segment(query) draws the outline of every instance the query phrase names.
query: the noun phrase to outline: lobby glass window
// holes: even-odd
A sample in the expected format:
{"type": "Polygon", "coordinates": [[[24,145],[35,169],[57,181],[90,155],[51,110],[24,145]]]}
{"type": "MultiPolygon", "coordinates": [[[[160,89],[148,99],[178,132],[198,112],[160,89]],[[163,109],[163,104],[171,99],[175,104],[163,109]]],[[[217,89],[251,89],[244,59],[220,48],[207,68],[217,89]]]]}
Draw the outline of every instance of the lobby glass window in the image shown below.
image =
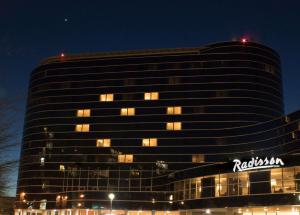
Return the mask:
{"type": "Polygon", "coordinates": [[[228,186],[227,174],[220,174],[222,175],[217,175],[215,178],[215,182],[216,186],[215,187],[215,191],[216,197],[225,196],[229,195],[228,194],[227,189],[228,191],[228,187],[227,184],[228,186]]]}
{"type": "Polygon", "coordinates": [[[295,180],[295,175],[294,168],[284,168],[282,173],[283,177],[283,188],[285,193],[288,193],[295,192],[295,185],[296,187],[295,180]]]}
{"type": "Polygon", "coordinates": [[[77,110],[77,117],[90,117],[91,110],[89,109],[81,109],[77,110]]]}
{"type": "Polygon", "coordinates": [[[243,173],[238,173],[239,185],[239,189],[240,189],[239,193],[242,195],[248,195],[249,193],[249,180],[248,173],[246,172],[241,172],[243,173]]]}
{"type": "Polygon", "coordinates": [[[122,108],[120,112],[120,115],[123,116],[131,116],[135,115],[135,108],[122,108]]]}
{"type": "Polygon", "coordinates": [[[192,155],[192,162],[195,163],[201,163],[205,162],[205,155],[201,154],[194,154],[196,155],[192,155]]]}
{"type": "Polygon", "coordinates": [[[176,191],[175,195],[175,199],[179,200],[183,200],[184,198],[184,181],[177,181],[179,182],[175,182],[175,191],[176,191]]]}
{"type": "Polygon", "coordinates": [[[186,179],[188,180],[184,180],[184,199],[190,199],[191,187],[190,188],[191,182],[190,184],[191,180],[192,179],[186,179]]]}
{"type": "Polygon", "coordinates": [[[282,185],[283,181],[282,183],[282,169],[280,168],[275,168],[277,169],[272,169],[271,172],[271,177],[270,184],[272,193],[281,193],[283,192],[282,185]]]}
{"type": "Polygon", "coordinates": [[[167,114],[170,115],[180,115],[182,112],[182,110],[181,106],[175,106],[171,107],[167,107],[167,114]]]}
{"type": "Polygon", "coordinates": [[[109,139],[97,139],[96,144],[97,147],[110,147],[111,145],[111,140],[109,139]]]}
{"type": "Polygon", "coordinates": [[[206,178],[202,178],[201,183],[202,186],[201,197],[214,197],[215,195],[215,177],[204,177],[206,178]]]}
{"type": "Polygon", "coordinates": [[[126,154],[122,155],[118,155],[118,162],[121,163],[132,163],[133,161],[133,155],[131,154],[126,154]]]}
{"type": "Polygon", "coordinates": [[[100,97],[100,101],[103,102],[110,102],[114,100],[114,94],[101,94],[100,97]]]}
{"type": "Polygon", "coordinates": [[[144,138],[142,141],[142,146],[147,147],[156,147],[157,145],[157,138],[144,138]]]}
{"type": "Polygon", "coordinates": [[[64,165],[60,165],[59,168],[60,171],[65,171],[65,166],[64,165]]]}
{"type": "Polygon", "coordinates": [[[199,197],[198,192],[198,182],[199,182],[197,178],[193,178],[192,180],[191,178],[191,186],[190,184],[191,188],[191,199],[194,199],[199,197]]]}
{"type": "MultiPolygon", "coordinates": [[[[271,193],[271,183],[270,185],[271,179],[271,173],[268,169],[267,171],[254,171],[249,173],[249,180],[250,184],[249,191],[250,194],[260,194],[271,193]]],[[[274,181],[273,179],[273,183],[274,185],[274,181]]],[[[276,182],[277,184],[277,181],[276,182]]]]}
{"type": "Polygon", "coordinates": [[[167,122],[166,127],[167,130],[182,130],[182,123],[180,122],[167,122]]]}
{"type": "Polygon", "coordinates": [[[241,189],[239,181],[238,174],[228,174],[228,179],[227,177],[228,183],[228,193],[226,193],[230,196],[242,195],[241,194],[242,190],[241,189]]]}
{"type": "Polygon", "coordinates": [[[75,131],[78,132],[89,132],[89,129],[90,125],[88,124],[77,124],[75,128],[75,131]]]}
{"type": "Polygon", "coordinates": [[[159,93],[157,92],[148,92],[144,94],[144,99],[147,100],[158,100],[159,98],[159,93]]]}
{"type": "Polygon", "coordinates": [[[197,179],[197,195],[196,195],[198,199],[199,197],[200,199],[202,190],[202,186],[201,182],[202,180],[199,176],[197,179]]]}
{"type": "Polygon", "coordinates": [[[294,174],[295,182],[295,186],[296,192],[300,192],[300,167],[296,167],[295,170],[295,176],[294,174]]]}
{"type": "Polygon", "coordinates": [[[109,178],[109,170],[107,169],[103,169],[98,171],[99,176],[107,178],[108,176],[109,178]]]}

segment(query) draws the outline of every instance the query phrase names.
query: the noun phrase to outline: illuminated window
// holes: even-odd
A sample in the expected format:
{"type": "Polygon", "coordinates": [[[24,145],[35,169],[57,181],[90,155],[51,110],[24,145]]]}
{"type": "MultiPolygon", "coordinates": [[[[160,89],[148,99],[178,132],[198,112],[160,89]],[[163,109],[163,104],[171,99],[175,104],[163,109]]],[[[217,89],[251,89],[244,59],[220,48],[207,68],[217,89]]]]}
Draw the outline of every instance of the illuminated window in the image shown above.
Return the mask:
{"type": "Polygon", "coordinates": [[[287,116],[285,116],[284,119],[286,123],[289,123],[290,122],[290,118],[287,116]]]}
{"type": "Polygon", "coordinates": [[[130,116],[135,115],[135,108],[122,108],[120,114],[123,116],[130,116]]]}
{"type": "Polygon", "coordinates": [[[114,100],[114,94],[101,94],[100,97],[100,101],[103,102],[110,102],[114,100]]]}
{"type": "Polygon", "coordinates": [[[123,155],[118,155],[118,162],[121,163],[132,163],[133,161],[133,155],[131,154],[127,154],[123,155]]]}
{"type": "Polygon", "coordinates": [[[147,100],[158,100],[159,98],[159,93],[157,92],[148,92],[144,94],[144,99],[147,100]]]}
{"type": "Polygon", "coordinates": [[[167,130],[181,130],[182,129],[182,125],[181,122],[167,122],[166,127],[167,130]]]}
{"type": "Polygon", "coordinates": [[[271,73],[271,74],[275,74],[275,67],[269,64],[265,64],[265,71],[271,73]]]}
{"type": "Polygon", "coordinates": [[[90,125],[88,124],[77,124],[75,130],[77,132],[88,132],[89,130],[90,125]]]}
{"type": "Polygon", "coordinates": [[[282,180],[283,172],[281,168],[275,168],[271,170],[271,178],[270,182],[271,188],[272,193],[282,193],[283,191],[283,182],[282,180]]]}
{"type": "Polygon", "coordinates": [[[20,195],[20,200],[25,200],[26,193],[25,192],[21,192],[20,195]]]}
{"type": "Polygon", "coordinates": [[[167,114],[172,115],[178,115],[182,113],[182,108],[179,106],[176,106],[172,107],[167,107],[167,114]]]}
{"type": "Polygon", "coordinates": [[[64,165],[60,165],[59,168],[60,171],[65,171],[65,166],[64,165]]]}
{"type": "Polygon", "coordinates": [[[192,155],[192,162],[195,163],[200,163],[205,162],[205,156],[202,154],[194,154],[196,155],[192,155]]]}
{"type": "Polygon", "coordinates": [[[44,166],[45,160],[44,156],[43,158],[42,156],[40,159],[41,166],[44,166]]]}
{"type": "Polygon", "coordinates": [[[111,145],[111,140],[109,139],[97,139],[96,144],[97,147],[110,147],[111,145]]]}
{"type": "Polygon", "coordinates": [[[157,138],[144,138],[142,141],[142,146],[149,147],[156,147],[157,145],[157,138]]]}
{"type": "Polygon", "coordinates": [[[89,109],[81,109],[77,110],[77,117],[90,117],[91,110],[89,109]]]}

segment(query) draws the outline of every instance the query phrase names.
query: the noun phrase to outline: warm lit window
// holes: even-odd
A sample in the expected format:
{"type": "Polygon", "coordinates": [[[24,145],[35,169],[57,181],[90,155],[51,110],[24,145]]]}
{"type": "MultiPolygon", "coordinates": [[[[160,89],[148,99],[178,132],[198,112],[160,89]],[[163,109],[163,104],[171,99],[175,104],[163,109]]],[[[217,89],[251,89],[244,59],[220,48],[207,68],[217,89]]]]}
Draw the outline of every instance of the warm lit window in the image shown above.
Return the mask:
{"type": "Polygon", "coordinates": [[[181,130],[182,129],[182,125],[181,122],[168,122],[166,125],[166,129],[169,130],[181,130]]]}
{"type": "Polygon", "coordinates": [[[144,138],[142,141],[142,146],[149,147],[153,147],[157,146],[157,138],[144,138]]]}
{"type": "Polygon", "coordinates": [[[157,92],[148,92],[144,94],[144,99],[147,100],[158,100],[159,98],[159,93],[157,92]]]}
{"type": "Polygon", "coordinates": [[[283,185],[282,181],[283,177],[281,176],[283,176],[283,172],[281,168],[275,168],[271,170],[271,178],[270,182],[271,188],[272,193],[279,193],[283,192],[283,188],[282,185],[283,185]]]}
{"type": "Polygon", "coordinates": [[[20,200],[23,200],[21,201],[25,200],[26,193],[25,192],[21,192],[20,195],[20,200]]]}
{"type": "Polygon", "coordinates": [[[81,109],[77,110],[77,117],[90,117],[91,110],[89,109],[81,109]]]}
{"type": "Polygon", "coordinates": [[[44,166],[45,162],[45,158],[43,157],[41,157],[40,160],[41,166],[44,166]]]}
{"type": "Polygon", "coordinates": [[[60,171],[65,171],[65,166],[64,165],[60,165],[59,168],[60,171]]]}
{"type": "Polygon", "coordinates": [[[88,132],[89,130],[89,126],[91,125],[87,124],[77,124],[75,129],[77,133],[78,132],[88,132]]]}
{"type": "Polygon", "coordinates": [[[182,108],[179,106],[176,106],[172,107],[167,107],[167,114],[172,115],[177,115],[182,113],[182,108]]]}
{"type": "Polygon", "coordinates": [[[110,147],[111,145],[111,140],[109,139],[97,139],[96,144],[97,147],[110,147]]]}
{"type": "Polygon", "coordinates": [[[122,108],[120,114],[123,116],[130,116],[135,115],[135,108],[122,108]]]}
{"type": "Polygon", "coordinates": [[[100,97],[100,101],[103,102],[110,102],[114,100],[114,94],[101,94],[100,97]]]}
{"type": "Polygon", "coordinates": [[[195,163],[200,163],[205,162],[205,156],[202,154],[194,154],[196,155],[192,155],[192,162],[195,163]]]}
{"type": "Polygon", "coordinates": [[[123,155],[118,155],[118,162],[121,163],[132,163],[133,161],[133,155],[131,154],[127,154],[123,155]]]}

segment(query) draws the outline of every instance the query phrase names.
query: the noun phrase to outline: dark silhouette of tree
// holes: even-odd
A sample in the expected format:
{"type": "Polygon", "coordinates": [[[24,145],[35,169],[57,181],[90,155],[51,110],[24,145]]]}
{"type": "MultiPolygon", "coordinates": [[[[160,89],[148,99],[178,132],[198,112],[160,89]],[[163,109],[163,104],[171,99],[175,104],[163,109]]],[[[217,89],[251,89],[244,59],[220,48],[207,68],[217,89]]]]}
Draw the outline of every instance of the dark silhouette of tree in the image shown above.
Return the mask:
{"type": "Polygon", "coordinates": [[[8,156],[11,151],[16,149],[16,146],[18,146],[18,142],[16,140],[17,135],[13,128],[14,122],[16,109],[14,108],[14,104],[4,99],[0,99],[0,196],[6,195],[7,190],[10,189],[13,184],[9,177],[9,173],[16,168],[18,161],[17,157],[12,158],[8,156]]]}

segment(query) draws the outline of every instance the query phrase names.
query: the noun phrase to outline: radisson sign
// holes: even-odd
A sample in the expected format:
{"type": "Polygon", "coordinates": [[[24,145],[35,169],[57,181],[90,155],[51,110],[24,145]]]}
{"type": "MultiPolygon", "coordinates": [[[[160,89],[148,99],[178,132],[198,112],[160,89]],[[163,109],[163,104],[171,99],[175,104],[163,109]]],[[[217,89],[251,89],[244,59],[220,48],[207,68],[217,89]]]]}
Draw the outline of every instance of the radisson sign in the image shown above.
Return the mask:
{"type": "Polygon", "coordinates": [[[241,172],[249,170],[261,169],[279,167],[284,166],[284,162],[279,158],[275,158],[273,157],[269,158],[265,157],[264,159],[257,157],[255,158],[253,158],[249,161],[242,161],[238,159],[234,159],[233,161],[234,163],[233,172],[241,172]]]}

